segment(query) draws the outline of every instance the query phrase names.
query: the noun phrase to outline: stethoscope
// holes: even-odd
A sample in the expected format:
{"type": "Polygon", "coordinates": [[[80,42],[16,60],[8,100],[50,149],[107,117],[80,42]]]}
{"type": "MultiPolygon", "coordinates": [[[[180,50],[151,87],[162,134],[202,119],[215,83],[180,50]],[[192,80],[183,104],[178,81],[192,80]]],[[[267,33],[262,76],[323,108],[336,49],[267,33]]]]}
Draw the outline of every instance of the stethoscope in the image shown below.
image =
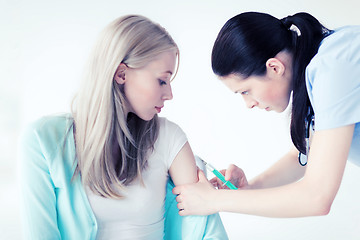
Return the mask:
{"type": "Polygon", "coordinates": [[[305,136],[306,150],[305,154],[301,154],[303,153],[299,152],[298,159],[299,163],[301,166],[305,166],[307,163],[308,159],[308,155],[310,147],[310,139],[309,141],[310,135],[310,129],[311,127],[314,132],[314,126],[315,122],[314,114],[310,110],[310,108],[307,116],[305,120],[305,136]]]}

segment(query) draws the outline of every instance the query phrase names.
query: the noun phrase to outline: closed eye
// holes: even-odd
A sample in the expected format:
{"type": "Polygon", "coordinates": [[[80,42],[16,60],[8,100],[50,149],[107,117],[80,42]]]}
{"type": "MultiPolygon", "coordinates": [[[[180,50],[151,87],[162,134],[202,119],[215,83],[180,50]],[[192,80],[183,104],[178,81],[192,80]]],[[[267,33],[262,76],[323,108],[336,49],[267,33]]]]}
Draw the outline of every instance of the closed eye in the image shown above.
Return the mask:
{"type": "Polygon", "coordinates": [[[234,93],[238,93],[242,95],[247,95],[250,93],[247,91],[241,91],[243,92],[238,91],[234,93]]]}
{"type": "Polygon", "coordinates": [[[159,80],[159,84],[162,85],[166,85],[168,83],[166,81],[159,79],[157,80],[159,80]]]}

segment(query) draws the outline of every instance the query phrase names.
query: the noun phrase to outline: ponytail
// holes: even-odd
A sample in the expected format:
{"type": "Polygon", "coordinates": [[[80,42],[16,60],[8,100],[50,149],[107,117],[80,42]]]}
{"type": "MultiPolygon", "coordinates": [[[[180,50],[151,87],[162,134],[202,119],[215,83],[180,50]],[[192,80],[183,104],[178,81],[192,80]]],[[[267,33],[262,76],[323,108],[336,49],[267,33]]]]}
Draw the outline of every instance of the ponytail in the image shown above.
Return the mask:
{"type": "Polygon", "coordinates": [[[304,154],[306,153],[305,140],[305,126],[304,122],[308,114],[313,115],[313,109],[310,102],[305,83],[305,69],[317,52],[322,40],[332,32],[323,26],[316,18],[307,13],[298,13],[294,15],[286,17],[281,20],[286,29],[290,30],[294,25],[299,36],[296,39],[293,51],[293,77],[292,81],[293,85],[292,87],[293,91],[292,108],[290,129],[292,141],[297,149],[304,154]]]}

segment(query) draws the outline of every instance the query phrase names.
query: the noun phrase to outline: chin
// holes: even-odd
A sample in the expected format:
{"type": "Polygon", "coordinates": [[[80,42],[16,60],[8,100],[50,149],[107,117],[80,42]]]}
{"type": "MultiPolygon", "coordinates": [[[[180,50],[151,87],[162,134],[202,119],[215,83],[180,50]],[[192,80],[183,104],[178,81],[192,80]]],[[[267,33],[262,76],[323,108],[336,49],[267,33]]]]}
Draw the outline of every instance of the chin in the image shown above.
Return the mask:
{"type": "Polygon", "coordinates": [[[153,119],[156,115],[157,114],[150,116],[140,116],[138,117],[145,121],[149,121],[153,119]]]}
{"type": "Polygon", "coordinates": [[[280,113],[284,112],[286,109],[287,108],[283,108],[281,109],[274,109],[275,112],[280,113]]]}
{"type": "Polygon", "coordinates": [[[275,112],[280,113],[284,112],[288,107],[290,105],[288,104],[284,106],[279,106],[278,108],[274,109],[275,112]]]}

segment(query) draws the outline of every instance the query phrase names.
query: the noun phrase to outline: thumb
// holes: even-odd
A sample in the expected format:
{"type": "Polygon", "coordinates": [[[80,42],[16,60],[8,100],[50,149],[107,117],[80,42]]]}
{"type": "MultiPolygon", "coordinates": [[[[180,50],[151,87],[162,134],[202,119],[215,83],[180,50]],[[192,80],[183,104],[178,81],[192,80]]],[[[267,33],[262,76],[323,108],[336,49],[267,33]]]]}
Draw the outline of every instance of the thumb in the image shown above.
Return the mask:
{"type": "Polygon", "coordinates": [[[233,172],[236,167],[236,166],[232,164],[231,163],[225,173],[225,180],[229,181],[231,178],[233,172]]]}
{"type": "Polygon", "coordinates": [[[199,182],[208,182],[208,181],[203,171],[202,170],[198,170],[198,174],[199,182]]]}

